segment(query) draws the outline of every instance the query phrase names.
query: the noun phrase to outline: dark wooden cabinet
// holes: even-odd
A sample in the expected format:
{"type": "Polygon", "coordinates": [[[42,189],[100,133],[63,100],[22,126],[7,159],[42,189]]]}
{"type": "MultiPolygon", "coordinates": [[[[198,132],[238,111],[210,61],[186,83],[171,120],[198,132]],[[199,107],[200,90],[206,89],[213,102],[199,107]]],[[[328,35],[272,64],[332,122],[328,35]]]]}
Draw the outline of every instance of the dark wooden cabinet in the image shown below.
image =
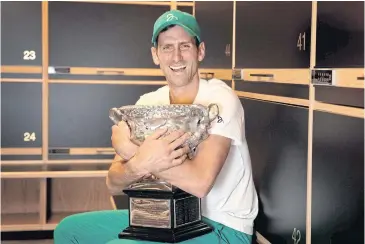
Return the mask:
{"type": "Polygon", "coordinates": [[[296,98],[305,99],[309,99],[309,90],[308,86],[304,85],[292,84],[285,84],[265,82],[242,82],[238,81],[235,85],[235,89],[239,91],[243,91],[253,93],[264,94],[269,95],[289,97],[296,98]]]}
{"type": "Polygon", "coordinates": [[[319,1],[317,9],[317,31],[316,54],[316,67],[320,68],[329,67],[340,68],[338,67],[349,68],[351,67],[364,68],[364,1],[349,1],[329,2],[319,1]]]}
{"type": "Polygon", "coordinates": [[[232,69],[232,47],[233,25],[233,2],[227,1],[228,2],[223,1],[211,2],[197,1],[195,4],[195,16],[200,26],[203,40],[206,46],[206,52],[205,59],[201,62],[200,67],[205,68],[225,68],[232,69]]]}
{"type": "Polygon", "coordinates": [[[315,97],[316,101],[318,101],[331,104],[347,106],[360,108],[364,108],[364,89],[352,88],[348,88],[332,86],[326,86],[319,85],[315,86],[315,97]]]}
{"type": "Polygon", "coordinates": [[[49,119],[49,145],[50,149],[79,147],[86,148],[98,147],[99,148],[112,147],[111,142],[111,128],[113,124],[109,117],[109,111],[111,108],[135,104],[141,95],[159,88],[157,85],[142,85],[138,86],[134,85],[78,84],[50,84],[49,119]]]}
{"type": "Polygon", "coordinates": [[[158,6],[119,4],[93,3],[69,2],[49,2],[49,26],[50,56],[49,60],[50,66],[98,67],[121,68],[159,68],[153,64],[151,53],[151,41],[154,22],[161,14],[170,9],[170,6],[158,6]]]}
{"type": "Polygon", "coordinates": [[[337,244],[341,243],[364,244],[364,120],[360,118],[356,118],[316,111],[314,114],[313,149],[313,164],[312,168],[313,172],[312,189],[312,244],[337,244]]]}
{"type": "Polygon", "coordinates": [[[42,9],[41,2],[24,1],[20,2],[11,1],[1,2],[1,65],[37,66],[42,65],[42,9]]]}
{"type": "MultiPolygon", "coordinates": [[[[109,209],[109,194],[106,189],[103,171],[107,170],[114,155],[110,139],[112,123],[108,116],[109,108],[135,104],[141,95],[155,90],[162,86],[139,81],[159,82],[166,79],[162,76],[152,76],[143,73],[135,75],[104,74],[92,71],[83,73],[57,74],[50,69],[49,80],[42,82],[42,72],[30,73],[19,67],[19,73],[3,73],[1,88],[1,135],[4,184],[5,200],[2,228],[6,231],[51,229],[65,217],[77,212],[109,209]],[[43,105],[48,105],[48,127],[42,128],[42,89],[49,90],[48,98],[43,105]],[[20,171],[24,177],[67,177],[53,180],[16,179],[20,171]],[[42,145],[49,149],[48,154],[43,154],[42,145]],[[45,225],[40,217],[45,215],[48,219],[45,225]],[[86,197],[91,197],[88,206],[84,205],[86,197]],[[89,179],[71,179],[75,177],[92,177],[89,179]],[[76,153],[70,153],[70,149],[81,149],[76,153]],[[46,171],[62,171],[49,175],[46,171]],[[47,132],[48,142],[42,141],[47,132]]],[[[255,222],[255,229],[272,244],[306,243],[308,128],[308,108],[245,98],[241,98],[245,113],[245,132],[251,156],[253,176],[259,199],[259,212],[255,222]]],[[[170,6],[71,1],[69,2],[48,2],[49,66],[117,68],[160,68],[153,63],[150,49],[154,21],[167,10],[170,6]]],[[[311,244],[364,244],[364,119],[314,111],[312,165],[311,244]]],[[[308,84],[279,84],[275,81],[296,82],[296,76],[307,77],[289,69],[310,69],[312,2],[244,2],[236,1],[235,65],[237,69],[253,69],[243,72],[243,77],[249,77],[251,82],[246,79],[236,80],[235,89],[261,96],[268,95],[309,100],[308,84]],[[274,73],[272,80],[262,78],[257,69],[282,69],[289,74],[274,73]]],[[[364,68],[364,2],[325,2],[319,1],[317,7],[316,68],[364,68]]],[[[42,2],[2,2],[1,29],[1,61],[6,66],[42,66],[42,2]]],[[[203,40],[206,44],[206,56],[200,67],[208,69],[231,69],[233,49],[233,2],[196,1],[194,12],[192,6],[177,6],[178,9],[195,15],[200,25],[203,40]]],[[[364,90],[352,86],[352,80],[361,81],[363,74],[356,69],[356,73],[341,75],[341,82],[332,87],[316,86],[315,99],[323,105],[329,104],[360,108],[364,108],[364,90]],[[339,87],[346,82],[347,88],[339,87]]],[[[128,199],[121,195],[114,198],[119,208],[127,208],[128,199]]],[[[229,76],[223,79],[230,85],[229,76]]]]}
{"type": "Polygon", "coordinates": [[[192,15],[193,15],[193,7],[191,6],[177,6],[177,9],[181,11],[186,12],[192,15]]]}
{"type": "Polygon", "coordinates": [[[311,29],[311,2],[238,2],[236,8],[236,68],[306,68],[310,67],[310,51],[311,29]]]}
{"type": "Polygon", "coordinates": [[[19,82],[15,83],[1,83],[1,148],[34,148],[42,146],[42,84],[40,83],[24,83],[19,82]]]}
{"type": "Polygon", "coordinates": [[[245,125],[246,137],[251,157],[254,181],[259,197],[259,213],[255,221],[255,229],[268,240],[272,243],[293,243],[292,237],[294,232],[295,239],[300,239],[300,243],[305,243],[306,227],[307,156],[308,118],[308,111],[307,109],[248,99],[241,99],[245,112],[245,125]]]}

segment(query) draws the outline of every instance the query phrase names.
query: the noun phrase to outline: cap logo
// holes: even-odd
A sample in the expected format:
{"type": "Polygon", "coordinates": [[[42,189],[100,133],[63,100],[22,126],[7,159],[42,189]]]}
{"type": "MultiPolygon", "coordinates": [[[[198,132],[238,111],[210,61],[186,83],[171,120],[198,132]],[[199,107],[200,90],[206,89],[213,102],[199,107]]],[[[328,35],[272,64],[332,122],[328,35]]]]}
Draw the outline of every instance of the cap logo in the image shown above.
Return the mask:
{"type": "Polygon", "coordinates": [[[172,14],[171,13],[166,16],[166,21],[178,20],[178,18],[172,14]]]}

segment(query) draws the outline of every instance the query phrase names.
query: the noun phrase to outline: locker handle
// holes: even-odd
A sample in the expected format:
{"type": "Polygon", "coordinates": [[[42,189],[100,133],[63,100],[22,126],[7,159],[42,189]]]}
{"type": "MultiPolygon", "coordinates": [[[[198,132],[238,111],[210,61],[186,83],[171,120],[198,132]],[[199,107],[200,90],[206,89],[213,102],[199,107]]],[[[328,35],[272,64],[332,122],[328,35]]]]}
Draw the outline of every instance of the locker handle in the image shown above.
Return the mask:
{"type": "Polygon", "coordinates": [[[48,152],[50,154],[68,154],[70,153],[70,149],[66,148],[65,149],[61,148],[57,148],[53,149],[49,149],[48,152]]]}
{"type": "Polygon", "coordinates": [[[110,74],[123,75],[124,73],[124,71],[118,70],[97,70],[97,74],[108,74],[112,75],[110,74]]]}
{"type": "Polygon", "coordinates": [[[275,76],[272,74],[250,74],[250,76],[255,77],[268,77],[272,78],[275,76]]]}
{"type": "Polygon", "coordinates": [[[357,77],[357,80],[364,80],[364,76],[360,77],[357,77]]]}

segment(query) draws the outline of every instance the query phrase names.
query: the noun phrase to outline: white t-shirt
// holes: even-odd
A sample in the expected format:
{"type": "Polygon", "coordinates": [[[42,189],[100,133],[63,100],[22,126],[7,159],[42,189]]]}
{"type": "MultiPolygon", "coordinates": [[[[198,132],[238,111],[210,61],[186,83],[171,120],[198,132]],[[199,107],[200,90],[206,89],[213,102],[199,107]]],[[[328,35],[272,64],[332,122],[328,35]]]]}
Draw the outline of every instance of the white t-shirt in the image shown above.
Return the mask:
{"type": "MultiPolygon", "coordinates": [[[[232,139],[231,148],[225,163],[216,179],[213,187],[206,197],[201,199],[202,207],[202,215],[212,220],[220,223],[239,231],[252,235],[253,233],[253,222],[257,215],[258,211],[258,199],[253,180],[251,166],[251,162],[247,142],[245,137],[244,112],[241,102],[234,92],[227,84],[220,80],[214,79],[208,81],[201,79],[198,93],[193,104],[201,104],[207,106],[212,103],[218,104],[219,110],[219,116],[212,123],[209,133],[223,136],[232,139]]],[[[142,95],[136,104],[141,105],[161,105],[170,103],[168,86],[164,86],[152,92],[142,95]]]]}

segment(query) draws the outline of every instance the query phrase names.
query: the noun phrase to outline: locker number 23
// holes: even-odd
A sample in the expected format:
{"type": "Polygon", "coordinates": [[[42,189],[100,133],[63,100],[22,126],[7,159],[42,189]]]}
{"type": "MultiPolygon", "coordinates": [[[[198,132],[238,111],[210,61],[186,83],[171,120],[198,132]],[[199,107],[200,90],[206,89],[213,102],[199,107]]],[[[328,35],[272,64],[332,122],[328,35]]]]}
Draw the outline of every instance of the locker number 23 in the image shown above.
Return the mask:
{"type": "Polygon", "coordinates": [[[23,53],[23,59],[26,60],[35,60],[36,58],[36,52],[32,50],[25,50],[23,53]]]}
{"type": "Polygon", "coordinates": [[[24,135],[24,141],[35,141],[36,139],[36,137],[35,132],[29,133],[30,132],[25,132],[24,135]]]}

